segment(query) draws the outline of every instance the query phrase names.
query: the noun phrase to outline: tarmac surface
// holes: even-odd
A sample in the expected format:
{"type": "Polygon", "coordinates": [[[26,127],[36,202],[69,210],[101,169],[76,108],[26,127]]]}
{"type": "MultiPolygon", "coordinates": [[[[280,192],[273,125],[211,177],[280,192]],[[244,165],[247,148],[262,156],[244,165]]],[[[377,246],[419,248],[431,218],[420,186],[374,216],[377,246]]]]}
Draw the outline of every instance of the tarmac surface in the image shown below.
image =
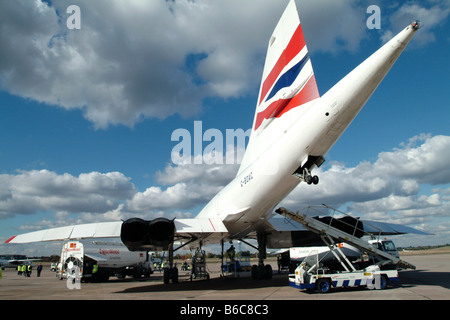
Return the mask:
{"type": "Polygon", "coordinates": [[[252,280],[249,272],[240,273],[238,277],[229,276],[221,278],[220,267],[219,263],[209,263],[208,268],[211,279],[191,281],[188,272],[180,272],[179,283],[164,285],[161,273],[157,271],[148,278],[137,280],[130,278],[122,280],[113,277],[106,283],[81,283],[78,289],[63,280],[58,280],[53,272],[46,266],[38,279],[35,270],[30,278],[20,277],[14,269],[7,269],[3,271],[3,277],[0,281],[0,300],[192,300],[235,300],[256,300],[260,301],[267,300],[402,300],[450,300],[450,253],[437,254],[402,256],[403,259],[415,265],[418,269],[400,271],[400,280],[385,290],[370,290],[366,288],[351,288],[335,289],[327,294],[312,293],[290,287],[287,273],[277,274],[276,262],[271,262],[274,270],[273,278],[269,280],[252,280]]]}

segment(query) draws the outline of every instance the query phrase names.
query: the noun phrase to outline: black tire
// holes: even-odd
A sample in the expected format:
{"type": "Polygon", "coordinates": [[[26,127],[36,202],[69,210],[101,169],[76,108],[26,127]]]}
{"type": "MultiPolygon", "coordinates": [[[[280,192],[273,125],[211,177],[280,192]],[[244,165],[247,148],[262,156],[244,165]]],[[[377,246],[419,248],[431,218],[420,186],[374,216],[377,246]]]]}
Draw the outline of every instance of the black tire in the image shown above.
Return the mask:
{"type": "Polygon", "coordinates": [[[312,182],[315,186],[316,185],[319,183],[319,177],[316,175],[312,177],[312,182]]]}
{"type": "Polygon", "coordinates": [[[264,267],[264,271],[265,273],[264,278],[266,279],[270,279],[268,280],[272,279],[273,272],[272,268],[270,264],[266,264],[264,267]]]}
{"type": "Polygon", "coordinates": [[[168,268],[164,268],[163,273],[163,280],[164,284],[169,284],[170,280],[170,269],[168,268]]]}
{"type": "Polygon", "coordinates": [[[171,276],[172,283],[178,283],[178,269],[174,267],[173,269],[172,267],[171,274],[170,272],[171,276]]]}
{"type": "Polygon", "coordinates": [[[318,279],[316,283],[316,291],[324,294],[329,292],[331,288],[331,284],[329,280],[327,279],[325,279],[321,278],[323,279],[318,279]]]}
{"type": "Polygon", "coordinates": [[[133,277],[135,279],[140,279],[142,276],[142,270],[141,268],[137,268],[133,270],[132,278],[133,277]]]}
{"type": "Polygon", "coordinates": [[[313,180],[311,176],[312,175],[308,175],[305,177],[305,181],[309,186],[311,184],[313,180]]]}
{"type": "Polygon", "coordinates": [[[258,267],[257,265],[253,265],[251,269],[251,275],[253,280],[256,280],[258,277],[258,267]]]}
{"type": "Polygon", "coordinates": [[[260,280],[265,278],[265,267],[262,265],[258,265],[257,270],[257,279],[260,280]]]}

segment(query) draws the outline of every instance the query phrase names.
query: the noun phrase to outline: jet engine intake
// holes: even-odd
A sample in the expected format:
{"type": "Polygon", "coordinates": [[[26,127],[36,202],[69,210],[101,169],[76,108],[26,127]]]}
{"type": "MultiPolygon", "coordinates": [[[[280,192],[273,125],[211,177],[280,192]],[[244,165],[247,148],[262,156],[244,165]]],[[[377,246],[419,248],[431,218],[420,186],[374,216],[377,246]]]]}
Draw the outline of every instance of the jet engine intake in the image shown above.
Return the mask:
{"type": "Polygon", "coordinates": [[[138,218],[132,218],[123,222],[121,228],[121,240],[130,251],[136,251],[167,250],[172,245],[174,240],[175,226],[174,221],[166,218],[157,218],[153,220],[145,220],[138,218]]]}

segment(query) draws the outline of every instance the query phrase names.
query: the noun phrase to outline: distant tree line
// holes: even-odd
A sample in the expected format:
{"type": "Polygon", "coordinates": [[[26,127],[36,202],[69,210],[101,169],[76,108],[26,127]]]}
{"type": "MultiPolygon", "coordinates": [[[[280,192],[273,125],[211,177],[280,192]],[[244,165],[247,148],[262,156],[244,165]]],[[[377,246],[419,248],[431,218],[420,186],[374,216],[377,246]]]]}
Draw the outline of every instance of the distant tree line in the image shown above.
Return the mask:
{"type": "Polygon", "coordinates": [[[435,245],[421,246],[411,247],[413,246],[407,247],[398,247],[398,250],[427,250],[439,248],[446,247],[450,246],[450,244],[446,244],[444,245],[435,245]]]}
{"type": "Polygon", "coordinates": [[[38,259],[42,261],[43,262],[48,262],[55,263],[60,261],[60,256],[58,255],[50,255],[52,256],[48,256],[32,257],[27,257],[30,259],[38,259]]]}

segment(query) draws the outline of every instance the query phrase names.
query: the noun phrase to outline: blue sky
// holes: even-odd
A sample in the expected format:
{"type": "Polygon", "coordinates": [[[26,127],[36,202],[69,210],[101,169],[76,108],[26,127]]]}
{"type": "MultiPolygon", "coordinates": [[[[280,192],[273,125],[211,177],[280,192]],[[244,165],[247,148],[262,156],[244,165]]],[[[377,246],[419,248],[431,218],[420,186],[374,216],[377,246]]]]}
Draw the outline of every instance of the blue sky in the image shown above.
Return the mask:
{"type": "MultiPolygon", "coordinates": [[[[288,1],[127,1],[57,1],[45,2],[24,0],[0,2],[0,207],[0,240],[4,241],[14,234],[68,224],[115,220],[138,216],[151,219],[157,216],[194,217],[210,198],[232,178],[238,166],[177,165],[171,162],[171,151],[177,143],[171,140],[171,133],[180,127],[193,132],[194,121],[202,121],[203,129],[216,128],[225,134],[225,129],[251,128],[268,38],[288,1]],[[81,8],[81,30],[68,30],[66,7],[75,3],[81,8]]],[[[417,34],[364,108],[326,157],[327,161],[320,170],[321,183],[314,187],[301,185],[284,201],[294,210],[310,204],[327,203],[367,218],[403,224],[433,232],[435,236],[402,238],[400,245],[437,244],[450,243],[450,117],[448,91],[450,80],[448,56],[450,44],[449,1],[296,1],[320,93],[324,93],[392,36],[414,19],[420,19],[424,26],[417,34]],[[369,30],[366,26],[367,6],[377,4],[381,10],[381,29],[369,30]]]]}

